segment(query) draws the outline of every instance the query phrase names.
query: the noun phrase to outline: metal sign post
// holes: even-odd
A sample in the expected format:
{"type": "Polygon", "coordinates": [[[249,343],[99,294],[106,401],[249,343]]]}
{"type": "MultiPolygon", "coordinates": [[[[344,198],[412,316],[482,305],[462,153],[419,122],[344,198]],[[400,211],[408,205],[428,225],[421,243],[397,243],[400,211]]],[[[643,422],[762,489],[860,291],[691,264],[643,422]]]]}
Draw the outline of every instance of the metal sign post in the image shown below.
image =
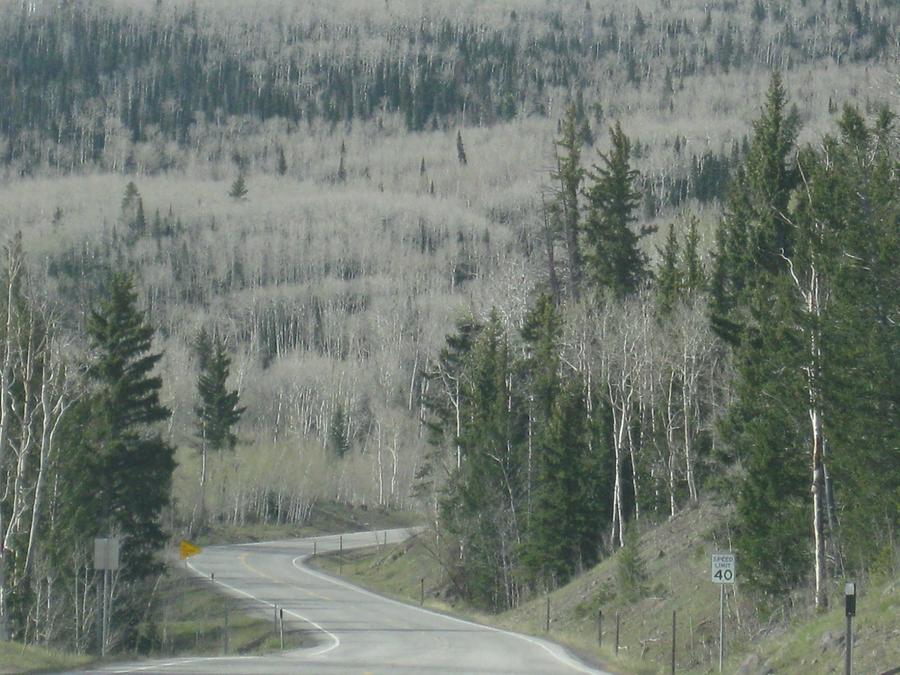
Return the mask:
{"type": "Polygon", "coordinates": [[[112,603],[110,581],[110,572],[117,571],[119,566],[120,538],[116,537],[94,538],[94,570],[103,572],[101,635],[101,656],[105,656],[109,640],[111,607],[112,603]]]}
{"type": "Polygon", "coordinates": [[[720,620],[719,643],[719,672],[722,672],[724,659],[724,640],[725,636],[724,621],[724,616],[725,584],[735,584],[736,555],[732,553],[718,552],[711,555],[711,578],[712,582],[720,585],[720,620]]]}
{"type": "Polygon", "coordinates": [[[846,617],[845,656],[845,675],[851,675],[852,665],[852,618],[856,612],[856,583],[849,582],[845,584],[845,613],[846,617]]]}

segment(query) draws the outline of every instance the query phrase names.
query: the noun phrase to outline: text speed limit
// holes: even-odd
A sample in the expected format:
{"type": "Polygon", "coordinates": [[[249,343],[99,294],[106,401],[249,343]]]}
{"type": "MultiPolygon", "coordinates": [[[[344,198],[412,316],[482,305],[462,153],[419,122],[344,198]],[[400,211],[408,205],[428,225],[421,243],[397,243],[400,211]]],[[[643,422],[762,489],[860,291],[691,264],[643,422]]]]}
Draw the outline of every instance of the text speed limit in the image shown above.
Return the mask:
{"type": "Polygon", "coordinates": [[[735,581],[736,556],[732,553],[713,553],[711,559],[711,579],[713,583],[724,584],[733,584],[735,581]]]}

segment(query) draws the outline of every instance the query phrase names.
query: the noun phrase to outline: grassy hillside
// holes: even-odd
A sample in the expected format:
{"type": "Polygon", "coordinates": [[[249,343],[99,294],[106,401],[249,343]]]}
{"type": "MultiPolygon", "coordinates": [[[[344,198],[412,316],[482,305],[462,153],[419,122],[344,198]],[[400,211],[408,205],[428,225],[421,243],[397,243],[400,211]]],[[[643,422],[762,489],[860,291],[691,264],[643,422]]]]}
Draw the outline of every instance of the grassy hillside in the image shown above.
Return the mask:
{"type": "MultiPolygon", "coordinates": [[[[717,672],[718,646],[718,587],[709,581],[709,553],[728,548],[728,531],[712,508],[706,504],[646,531],[639,542],[647,576],[645,597],[631,603],[620,596],[616,573],[621,553],[617,553],[550,595],[551,619],[549,636],[618,673],[668,673],[671,655],[671,623],[673,610],[677,616],[676,671],[699,674],[717,672]],[[620,655],[614,655],[615,616],[618,612],[620,625],[620,655]],[[597,647],[598,610],[603,610],[603,647],[597,647]]],[[[837,586],[832,594],[833,602],[841,606],[819,617],[798,610],[793,617],[782,611],[764,615],[738,585],[726,592],[726,672],[750,674],[763,673],[843,672],[843,607],[837,586]]],[[[351,580],[393,597],[419,603],[421,578],[425,578],[426,605],[435,609],[463,614],[479,621],[535,635],[545,635],[547,597],[537,597],[504,614],[488,616],[446,597],[446,579],[429,551],[432,543],[425,537],[384,550],[357,551],[345,554],[342,571],[351,580]]],[[[880,673],[900,664],[900,643],[896,618],[900,609],[900,582],[875,580],[862,588],[855,625],[854,660],[855,673],[880,673]]],[[[317,564],[335,574],[339,567],[335,556],[317,558],[317,564]]]]}

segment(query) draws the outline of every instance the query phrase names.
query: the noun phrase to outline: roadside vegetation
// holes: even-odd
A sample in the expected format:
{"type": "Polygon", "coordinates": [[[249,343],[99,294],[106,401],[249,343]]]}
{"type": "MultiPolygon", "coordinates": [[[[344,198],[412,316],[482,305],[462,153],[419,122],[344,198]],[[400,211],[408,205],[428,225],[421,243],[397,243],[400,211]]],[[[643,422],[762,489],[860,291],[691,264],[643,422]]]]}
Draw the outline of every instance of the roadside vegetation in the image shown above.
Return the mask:
{"type": "MultiPolygon", "coordinates": [[[[425,580],[424,607],[486,624],[554,640],[611,672],[634,675],[668,673],[670,668],[672,611],[676,612],[676,672],[703,674],[718,672],[718,587],[710,581],[710,553],[727,548],[728,532],[726,521],[705,504],[649,529],[639,539],[636,564],[622,561],[628,552],[623,549],[554,591],[500,614],[484,613],[458,597],[434,554],[434,537],[426,533],[401,544],[348,551],[341,562],[337,553],[315,557],[313,565],[379,593],[417,606],[421,601],[421,582],[425,580]],[[618,656],[614,649],[616,613],[620,623],[620,643],[618,656]],[[545,631],[547,596],[551,607],[550,632],[545,631]],[[602,612],[602,646],[598,646],[598,612],[602,612]],[[626,580],[636,574],[644,581],[636,586],[626,580]]],[[[765,673],[843,673],[844,614],[842,605],[820,615],[803,605],[799,591],[793,595],[794,612],[781,607],[762,613],[740,582],[726,592],[726,651],[725,672],[758,675],[765,673]]],[[[900,665],[900,646],[896,617],[900,611],[900,585],[896,578],[875,576],[862,586],[854,626],[854,673],[881,673],[900,665]]]]}
{"type": "Polygon", "coordinates": [[[72,654],[68,652],[14,642],[8,642],[0,641],[0,673],[4,674],[60,671],[87,666],[93,659],[89,656],[72,654]]]}

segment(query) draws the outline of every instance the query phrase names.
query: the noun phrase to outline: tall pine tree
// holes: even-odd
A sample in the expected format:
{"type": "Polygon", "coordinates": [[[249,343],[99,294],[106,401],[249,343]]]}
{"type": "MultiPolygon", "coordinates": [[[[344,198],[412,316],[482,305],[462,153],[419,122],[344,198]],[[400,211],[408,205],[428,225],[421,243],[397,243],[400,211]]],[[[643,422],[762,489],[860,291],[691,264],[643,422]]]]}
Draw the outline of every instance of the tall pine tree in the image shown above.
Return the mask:
{"type": "Polygon", "coordinates": [[[593,183],[584,191],[590,205],[583,227],[587,244],[588,275],[592,282],[594,290],[600,293],[608,291],[615,297],[621,298],[635,292],[646,277],[646,256],[638,249],[639,235],[648,232],[643,229],[637,234],[632,228],[640,196],[635,186],[638,172],[630,166],[631,144],[618,122],[610,129],[611,151],[607,154],[601,154],[602,166],[595,166],[595,171],[589,175],[593,183]]]}
{"type": "Polygon", "coordinates": [[[231,360],[228,354],[223,339],[217,335],[211,338],[205,330],[201,330],[195,345],[199,359],[200,371],[197,383],[198,397],[199,401],[195,408],[196,424],[196,432],[200,446],[201,462],[200,489],[199,503],[200,507],[200,523],[205,521],[205,493],[208,471],[208,457],[211,452],[216,454],[233,449],[237,440],[234,430],[245,408],[238,406],[239,396],[237,390],[229,390],[227,384],[230,373],[231,360]]]}
{"type": "Polygon", "coordinates": [[[122,536],[122,573],[128,579],[139,579],[162,568],[162,564],[157,555],[166,538],[160,522],[161,511],[169,503],[171,478],[175,465],[172,446],[163,439],[159,424],[170,416],[170,411],[160,403],[161,378],[152,374],[162,354],[152,352],[153,329],[144,313],[137,308],[137,298],[131,276],[119,273],[110,278],[107,299],[92,311],[86,325],[93,355],[87,373],[91,393],[74,410],[64,431],[68,450],[61,457],[61,507],[60,520],[69,524],[68,535],[81,540],[109,534],[122,536]]]}

